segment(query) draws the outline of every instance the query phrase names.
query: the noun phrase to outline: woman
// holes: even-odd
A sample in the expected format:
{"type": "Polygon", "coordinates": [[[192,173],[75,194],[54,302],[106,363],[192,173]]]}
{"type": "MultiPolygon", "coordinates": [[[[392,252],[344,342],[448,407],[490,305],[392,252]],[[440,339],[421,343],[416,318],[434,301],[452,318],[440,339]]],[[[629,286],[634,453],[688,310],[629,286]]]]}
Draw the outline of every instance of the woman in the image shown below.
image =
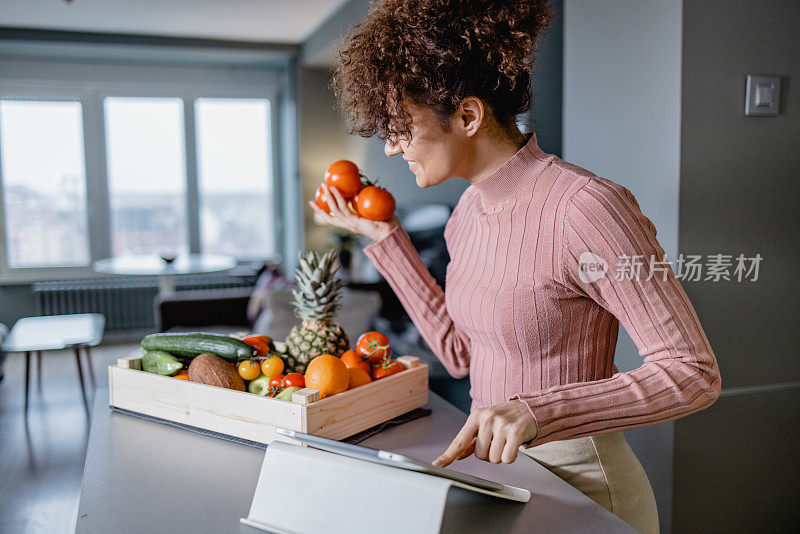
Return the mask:
{"type": "Polygon", "coordinates": [[[534,135],[522,135],[515,118],[530,106],[531,57],[537,36],[551,16],[545,1],[502,2],[498,1],[393,0],[375,3],[342,50],[334,83],[355,134],[383,136],[387,156],[402,155],[422,189],[459,175],[470,182],[446,226],[445,237],[451,259],[447,269],[446,293],[434,282],[398,221],[372,222],[352,214],[336,189],[327,192],[332,215],[310,205],[327,222],[373,239],[364,251],[391,285],[430,347],[454,377],[471,377],[472,409],[466,424],[436,463],[443,466],[471,455],[494,463],[514,461],[519,449],[641,531],[658,532],[658,521],[652,490],[643,469],[626,442],[621,431],[680,417],[709,406],[719,395],[720,379],[715,357],[688,298],[665,260],[654,229],[628,189],[541,151],[534,135]],[[618,373],[612,362],[620,321],[645,357],[642,366],[627,373],[618,373]]]}

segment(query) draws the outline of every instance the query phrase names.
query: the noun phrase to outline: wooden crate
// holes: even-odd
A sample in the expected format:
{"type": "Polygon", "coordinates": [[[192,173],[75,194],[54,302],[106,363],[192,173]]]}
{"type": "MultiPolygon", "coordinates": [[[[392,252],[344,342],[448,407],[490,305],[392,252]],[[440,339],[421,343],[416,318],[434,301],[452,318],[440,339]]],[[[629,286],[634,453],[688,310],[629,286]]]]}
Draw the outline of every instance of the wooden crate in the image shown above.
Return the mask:
{"type": "Polygon", "coordinates": [[[428,365],[420,365],[418,357],[404,356],[397,359],[406,369],[399,373],[321,400],[315,390],[303,389],[294,393],[292,402],[188,381],[141,371],[141,357],[120,359],[116,365],[109,366],[109,390],[111,406],[261,443],[268,443],[274,440],[293,441],[274,433],[277,426],[338,440],[345,438],[426,404],[428,400],[428,365]]]}

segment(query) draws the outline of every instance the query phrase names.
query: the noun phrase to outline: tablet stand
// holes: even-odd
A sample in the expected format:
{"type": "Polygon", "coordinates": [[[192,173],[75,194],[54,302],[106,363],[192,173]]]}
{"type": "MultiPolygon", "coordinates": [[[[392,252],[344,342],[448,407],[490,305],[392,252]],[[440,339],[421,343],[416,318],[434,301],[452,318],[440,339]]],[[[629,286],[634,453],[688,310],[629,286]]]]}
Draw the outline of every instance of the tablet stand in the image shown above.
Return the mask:
{"type": "Polygon", "coordinates": [[[487,490],[444,478],[386,466],[325,451],[276,441],[268,445],[249,515],[241,523],[261,529],[282,534],[297,534],[331,532],[347,532],[352,534],[395,533],[433,534],[439,533],[449,490],[454,486],[489,495],[526,503],[530,495],[527,490],[509,487],[499,491],[487,490]]]}

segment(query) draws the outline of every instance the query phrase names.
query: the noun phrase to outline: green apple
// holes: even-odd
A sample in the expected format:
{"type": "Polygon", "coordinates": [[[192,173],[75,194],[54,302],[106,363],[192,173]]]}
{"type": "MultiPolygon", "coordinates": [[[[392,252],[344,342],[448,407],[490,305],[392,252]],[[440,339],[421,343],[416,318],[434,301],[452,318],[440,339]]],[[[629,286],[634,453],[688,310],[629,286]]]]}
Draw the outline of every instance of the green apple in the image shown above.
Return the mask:
{"type": "Polygon", "coordinates": [[[270,377],[263,374],[251,381],[248,386],[248,392],[259,395],[263,396],[267,396],[270,390],[270,377]]]}

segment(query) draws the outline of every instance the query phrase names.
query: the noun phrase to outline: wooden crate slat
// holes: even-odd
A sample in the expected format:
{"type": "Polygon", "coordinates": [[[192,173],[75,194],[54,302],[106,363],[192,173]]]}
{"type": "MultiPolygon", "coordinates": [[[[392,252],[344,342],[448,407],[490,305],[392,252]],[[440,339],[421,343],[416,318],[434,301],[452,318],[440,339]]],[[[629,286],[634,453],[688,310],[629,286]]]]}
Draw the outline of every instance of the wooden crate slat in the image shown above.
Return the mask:
{"type": "Polygon", "coordinates": [[[258,442],[265,443],[282,437],[274,433],[274,427],[279,426],[295,430],[302,430],[303,407],[292,403],[212,386],[111,366],[110,373],[111,404],[120,408],[258,442]]]}
{"type": "Polygon", "coordinates": [[[306,407],[308,433],[332,439],[342,439],[424,405],[428,403],[428,365],[422,365],[351,390],[321,400],[306,407]]]}

